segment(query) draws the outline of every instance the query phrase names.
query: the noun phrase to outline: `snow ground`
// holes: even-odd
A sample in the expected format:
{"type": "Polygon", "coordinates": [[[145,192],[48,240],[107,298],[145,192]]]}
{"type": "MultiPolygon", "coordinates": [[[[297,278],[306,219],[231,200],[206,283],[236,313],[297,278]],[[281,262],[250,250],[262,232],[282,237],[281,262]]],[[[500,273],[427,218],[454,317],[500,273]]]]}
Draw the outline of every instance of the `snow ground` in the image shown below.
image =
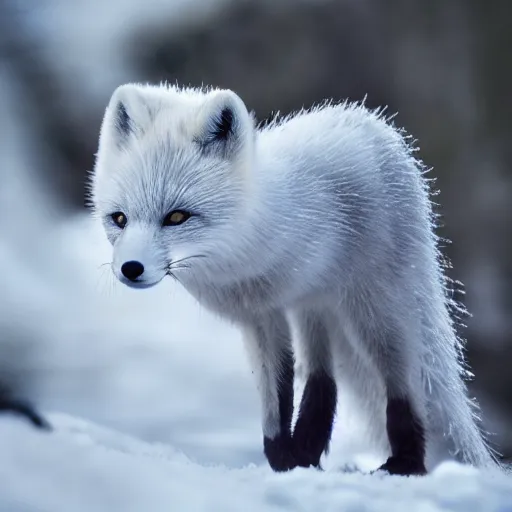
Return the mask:
{"type": "Polygon", "coordinates": [[[3,460],[0,470],[0,510],[12,512],[149,511],[259,511],[325,511],[363,512],[367,511],[422,512],[450,511],[471,512],[508,512],[512,510],[512,484],[506,476],[481,473],[473,468],[446,462],[426,478],[402,478],[331,471],[322,472],[301,469],[287,474],[275,474],[265,466],[248,465],[242,468],[231,468],[221,465],[210,466],[195,463],[168,445],[147,443],[69,416],[52,415],[51,419],[57,430],[49,435],[40,434],[29,427],[7,420],[0,423],[0,444],[3,460]]]}

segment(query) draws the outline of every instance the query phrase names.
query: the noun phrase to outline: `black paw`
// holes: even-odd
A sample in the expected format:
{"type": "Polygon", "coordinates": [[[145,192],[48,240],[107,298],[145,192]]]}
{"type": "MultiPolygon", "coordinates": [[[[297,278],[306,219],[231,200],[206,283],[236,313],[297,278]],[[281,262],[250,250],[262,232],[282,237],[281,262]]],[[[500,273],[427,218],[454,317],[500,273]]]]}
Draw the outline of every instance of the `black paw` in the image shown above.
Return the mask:
{"type": "Polygon", "coordinates": [[[313,428],[301,428],[302,424],[298,424],[293,435],[294,451],[298,466],[307,468],[310,467],[321,469],[320,460],[323,453],[327,452],[329,443],[330,429],[320,430],[313,428]]]}
{"type": "Polygon", "coordinates": [[[294,450],[297,466],[307,468],[311,467],[315,467],[321,469],[320,463],[320,459],[323,452],[323,446],[319,448],[317,447],[309,446],[303,443],[298,439],[294,438],[293,440],[294,444],[294,450]]]}
{"type": "Polygon", "coordinates": [[[333,423],[337,400],[337,392],[335,382],[331,376],[323,372],[311,374],[308,378],[301,402],[299,414],[293,434],[293,441],[298,465],[307,468],[312,466],[320,469],[320,460],[323,453],[327,453],[331,436],[333,423]]]}
{"type": "Polygon", "coordinates": [[[24,401],[4,398],[0,400],[0,412],[11,412],[22,416],[29,420],[34,426],[43,430],[51,430],[51,426],[35,409],[30,403],[24,401]]]}
{"type": "Polygon", "coordinates": [[[289,471],[297,466],[293,448],[293,442],[290,435],[280,435],[273,439],[264,436],[264,452],[271,467],[274,471],[279,472],[289,471]]]}
{"type": "Polygon", "coordinates": [[[423,461],[418,459],[412,458],[391,456],[379,469],[380,470],[385,471],[392,475],[411,476],[422,476],[427,474],[427,472],[423,461]]]}

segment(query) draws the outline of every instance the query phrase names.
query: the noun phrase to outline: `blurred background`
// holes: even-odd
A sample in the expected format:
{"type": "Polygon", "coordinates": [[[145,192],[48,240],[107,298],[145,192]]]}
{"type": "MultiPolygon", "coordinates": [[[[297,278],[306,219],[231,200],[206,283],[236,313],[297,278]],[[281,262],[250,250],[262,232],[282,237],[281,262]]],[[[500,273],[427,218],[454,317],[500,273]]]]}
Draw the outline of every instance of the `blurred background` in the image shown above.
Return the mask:
{"type": "MultiPolygon", "coordinates": [[[[453,264],[450,276],[465,283],[465,303],[472,314],[461,334],[467,338],[467,355],[476,377],[470,387],[483,406],[486,428],[496,434],[492,439],[508,460],[512,458],[512,23],[512,3],[502,0],[111,0],[0,0],[0,261],[2,265],[0,305],[0,384],[49,408],[98,420],[151,439],[168,441],[170,431],[177,447],[199,452],[197,423],[212,422],[208,411],[195,412],[188,372],[173,371],[185,360],[192,372],[208,368],[206,357],[219,357],[206,327],[192,336],[186,353],[181,340],[192,332],[185,324],[177,330],[176,315],[165,323],[163,306],[144,310],[144,298],[116,290],[117,303],[111,299],[112,278],[100,274],[97,266],[110,258],[100,234],[90,227],[84,205],[84,184],[93,164],[103,111],[115,86],[127,81],[214,85],[236,90],[262,122],[276,111],[286,113],[328,98],[359,100],[366,96],[368,107],[387,105],[389,113],[399,112],[395,120],[418,140],[420,157],[433,169],[444,226],[440,234],[453,242],[444,248],[453,264]],[[167,379],[172,372],[172,390],[151,383],[157,367],[167,379]],[[144,415],[140,410],[150,403],[153,413],[144,415]],[[187,400],[183,399],[180,386],[187,387],[187,400]],[[135,328],[134,310],[141,315],[135,328]],[[166,346],[164,332],[171,338],[166,346]]],[[[229,379],[248,370],[237,366],[241,348],[232,344],[214,376],[224,384],[224,398],[209,384],[208,404],[233,402],[243,419],[224,418],[217,424],[216,443],[233,447],[237,421],[247,421],[255,438],[254,453],[259,453],[259,422],[251,385],[233,390],[229,379]]],[[[219,345],[229,335],[216,324],[219,345]]],[[[226,452],[216,456],[212,447],[211,460],[226,460],[226,452]]]]}

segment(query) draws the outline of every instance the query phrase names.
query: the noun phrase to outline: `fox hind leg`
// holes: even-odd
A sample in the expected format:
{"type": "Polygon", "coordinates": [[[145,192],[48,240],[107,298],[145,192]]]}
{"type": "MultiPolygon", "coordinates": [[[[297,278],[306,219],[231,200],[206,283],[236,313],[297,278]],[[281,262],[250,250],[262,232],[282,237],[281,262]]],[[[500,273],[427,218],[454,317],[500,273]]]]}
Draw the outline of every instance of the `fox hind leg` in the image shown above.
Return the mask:
{"type": "Polygon", "coordinates": [[[373,345],[373,354],[377,368],[379,368],[385,385],[387,398],[386,411],[386,430],[391,450],[391,454],[387,460],[379,469],[384,470],[391,474],[400,475],[422,475],[426,474],[425,462],[426,452],[425,414],[421,414],[422,400],[422,389],[419,371],[419,357],[410,350],[406,336],[397,329],[391,329],[380,329],[372,332],[379,333],[380,339],[375,339],[373,345]]]}
{"type": "Polygon", "coordinates": [[[405,397],[388,396],[388,401],[386,410],[387,422],[386,427],[391,449],[391,455],[387,460],[379,469],[395,475],[422,475],[426,474],[425,462],[425,431],[422,422],[413,410],[411,402],[405,397]]]}

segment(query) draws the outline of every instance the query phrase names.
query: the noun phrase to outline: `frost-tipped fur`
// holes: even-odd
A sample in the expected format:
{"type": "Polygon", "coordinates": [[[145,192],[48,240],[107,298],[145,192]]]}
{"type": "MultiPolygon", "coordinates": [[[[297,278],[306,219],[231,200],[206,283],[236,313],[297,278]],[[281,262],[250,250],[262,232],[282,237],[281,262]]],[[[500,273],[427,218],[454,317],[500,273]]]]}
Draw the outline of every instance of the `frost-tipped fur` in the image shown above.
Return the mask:
{"type": "MultiPolygon", "coordinates": [[[[321,453],[327,451],[337,389],[331,377],[356,392],[382,430],[386,399],[395,402],[410,416],[410,433],[425,437],[427,469],[449,456],[476,465],[496,464],[479,430],[476,404],[467,397],[461,341],[457,337],[449,310],[450,303],[436,238],[428,184],[422,164],[414,157],[411,142],[379,112],[368,111],[363,104],[324,104],[257,129],[242,100],[232,91],[128,84],[117,88],[106,110],[91,187],[92,203],[114,248],[113,271],[122,282],[133,287],[153,286],[170,273],[207,308],[242,327],[261,391],[265,450],[273,469],[289,469],[298,465],[317,464],[321,453]],[[290,320],[299,328],[299,347],[305,357],[308,383],[294,435],[290,428],[293,369],[290,320]],[[162,226],[163,218],[174,209],[193,213],[185,223],[175,226],[162,226]],[[122,263],[135,260],[144,264],[144,274],[132,281],[121,272],[122,263]],[[121,211],[128,220],[124,229],[117,227],[110,216],[121,211]]],[[[393,455],[411,440],[395,439],[409,435],[388,407],[387,428],[393,455]]]]}

